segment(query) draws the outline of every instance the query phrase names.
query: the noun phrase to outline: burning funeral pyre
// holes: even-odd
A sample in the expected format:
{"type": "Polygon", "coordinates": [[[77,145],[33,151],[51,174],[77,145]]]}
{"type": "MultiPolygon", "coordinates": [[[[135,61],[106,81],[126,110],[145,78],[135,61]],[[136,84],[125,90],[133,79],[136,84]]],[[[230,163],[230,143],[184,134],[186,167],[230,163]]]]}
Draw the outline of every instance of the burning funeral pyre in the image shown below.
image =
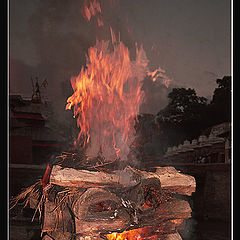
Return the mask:
{"type": "MultiPolygon", "coordinates": [[[[179,173],[174,167],[160,167],[154,172],[142,171],[131,166],[137,165],[136,160],[131,153],[131,148],[135,137],[134,125],[140,106],[144,99],[144,95],[141,89],[144,77],[149,76],[155,81],[159,76],[166,85],[170,81],[161,67],[151,73],[148,68],[148,60],[142,47],[136,47],[136,60],[131,60],[128,49],[115,35],[110,27],[111,41],[96,41],[96,45],[89,48],[86,58],[86,66],[82,68],[78,76],[72,77],[71,81],[74,94],[68,98],[66,109],[73,109],[80,131],[74,147],[79,151],[64,153],[58,157],[53,164],[49,164],[43,179],[29,188],[15,199],[15,203],[25,198],[25,204],[39,211],[39,216],[42,222],[42,239],[107,239],[112,240],[119,239],[182,239],[177,230],[184,225],[184,220],[191,217],[191,209],[188,202],[175,197],[178,195],[185,195],[190,196],[195,190],[196,185],[194,177],[179,173]]],[[[102,13],[99,3],[95,0],[90,2],[89,8],[85,0],[85,13],[88,20],[97,13],[102,13]]],[[[103,26],[102,18],[98,17],[99,26],[103,26]]]]}
{"type": "MultiPolygon", "coordinates": [[[[39,218],[42,223],[42,238],[45,240],[61,239],[65,240],[77,239],[107,239],[111,240],[130,239],[182,239],[177,230],[184,229],[185,220],[191,217],[191,208],[188,202],[176,196],[190,196],[195,191],[196,185],[194,177],[180,173],[174,167],[158,167],[155,172],[139,170],[128,166],[121,170],[110,170],[109,168],[97,167],[93,169],[70,168],[64,167],[60,161],[58,165],[53,165],[51,169],[49,166],[42,180],[30,187],[15,199],[15,202],[25,198],[25,206],[35,209],[35,213],[39,211],[39,218]]],[[[67,153],[63,153],[61,157],[66,159],[67,153]]]]}
{"type": "Polygon", "coordinates": [[[179,227],[184,227],[184,220],[191,217],[191,209],[188,202],[174,197],[175,194],[185,195],[190,196],[195,190],[195,179],[191,176],[179,173],[172,167],[158,167],[155,173],[134,169],[129,166],[121,170],[110,171],[106,172],[102,171],[77,170],[72,168],[64,168],[54,165],[50,176],[49,187],[45,194],[47,196],[44,206],[43,226],[42,231],[47,235],[44,239],[70,239],[74,236],[78,239],[107,239],[111,240],[116,239],[182,239],[177,231],[179,227]]]}

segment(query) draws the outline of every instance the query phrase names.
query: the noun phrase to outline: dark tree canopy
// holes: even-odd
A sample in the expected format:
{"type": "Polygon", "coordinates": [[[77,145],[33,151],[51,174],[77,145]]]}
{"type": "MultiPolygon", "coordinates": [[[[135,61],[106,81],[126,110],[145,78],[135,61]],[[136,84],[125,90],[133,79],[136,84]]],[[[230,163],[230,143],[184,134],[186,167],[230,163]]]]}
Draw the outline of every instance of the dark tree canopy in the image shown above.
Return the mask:
{"type": "Polygon", "coordinates": [[[136,124],[137,140],[137,144],[140,150],[139,151],[143,153],[144,145],[148,144],[152,146],[153,152],[157,149],[158,154],[164,155],[164,154],[169,146],[179,145],[181,143],[185,140],[192,140],[199,137],[202,134],[208,134],[210,129],[215,125],[225,122],[231,122],[231,76],[226,76],[221,79],[217,79],[216,82],[218,85],[214,91],[210,104],[205,97],[198,96],[195,90],[190,88],[173,88],[168,95],[168,103],[165,108],[158,112],[157,116],[145,114],[145,115],[139,117],[136,124]]]}
{"type": "Polygon", "coordinates": [[[202,108],[206,106],[207,100],[206,98],[197,96],[195,90],[193,89],[187,88],[189,89],[181,88],[174,88],[168,95],[169,100],[169,104],[166,107],[166,108],[159,112],[159,115],[163,117],[164,121],[166,121],[173,124],[180,124],[186,122],[190,122],[198,118],[199,118],[199,114],[201,114],[202,108]]]}
{"type": "Polygon", "coordinates": [[[190,88],[173,88],[171,92],[168,95],[169,102],[167,106],[157,114],[158,123],[163,132],[167,137],[168,141],[168,145],[175,145],[180,143],[186,139],[190,140],[199,136],[203,130],[214,125],[227,121],[231,121],[231,77],[226,76],[221,79],[216,80],[218,87],[214,91],[211,103],[209,104],[207,103],[207,99],[203,97],[197,96],[195,90],[190,88]]]}
{"type": "Polygon", "coordinates": [[[218,85],[218,86],[214,91],[213,97],[210,106],[212,113],[213,120],[215,124],[228,121],[231,121],[231,77],[229,76],[225,76],[221,79],[217,79],[216,81],[218,85]]]}

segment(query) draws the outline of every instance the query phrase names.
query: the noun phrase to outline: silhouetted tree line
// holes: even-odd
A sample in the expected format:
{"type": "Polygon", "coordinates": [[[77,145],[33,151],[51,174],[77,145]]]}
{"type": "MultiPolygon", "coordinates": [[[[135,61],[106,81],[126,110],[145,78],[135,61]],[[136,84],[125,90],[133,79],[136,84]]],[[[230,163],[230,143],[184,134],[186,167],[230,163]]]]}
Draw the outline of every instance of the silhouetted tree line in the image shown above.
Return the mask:
{"type": "Polygon", "coordinates": [[[195,90],[190,88],[173,88],[171,92],[168,95],[169,102],[167,106],[157,114],[156,121],[162,131],[162,136],[165,140],[164,145],[169,146],[177,145],[181,143],[186,139],[191,140],[198,137],[204,130],[220,123],[231,121],[231,76],[225,76],[221,79],[217,79],[216,82],[218,86],[214,91],[210,104],[205,97],[197,96],[195,90]]]}

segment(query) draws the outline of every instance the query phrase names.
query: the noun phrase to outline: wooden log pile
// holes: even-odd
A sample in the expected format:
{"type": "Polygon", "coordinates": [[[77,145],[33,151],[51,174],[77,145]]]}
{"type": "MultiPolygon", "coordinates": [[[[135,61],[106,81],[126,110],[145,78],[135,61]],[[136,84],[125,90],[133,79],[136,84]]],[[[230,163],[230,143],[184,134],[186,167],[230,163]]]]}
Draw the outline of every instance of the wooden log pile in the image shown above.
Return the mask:
{"type": "Polygon", "coordinates": [[[178,231],[179,228],[184,226],[184,220],[191,217],[191,209],[188,201],[176,197],[179,195],[191,196],[197,186],[194,177],[180,173],[174,167],[160,167],[154,172],[141,171],[128,166],[123,170],[117,170],[109,172],[82,170],[78,170],[71,168],[63,168],[54,164],[50,177],[50,187],[44,206],[42,234],[44,240],[50,239],[64,239],[68,240],[73,239],[81,240],[86,239],[138,239],[160,239],[177,240],[182,239],[178,231]]]}

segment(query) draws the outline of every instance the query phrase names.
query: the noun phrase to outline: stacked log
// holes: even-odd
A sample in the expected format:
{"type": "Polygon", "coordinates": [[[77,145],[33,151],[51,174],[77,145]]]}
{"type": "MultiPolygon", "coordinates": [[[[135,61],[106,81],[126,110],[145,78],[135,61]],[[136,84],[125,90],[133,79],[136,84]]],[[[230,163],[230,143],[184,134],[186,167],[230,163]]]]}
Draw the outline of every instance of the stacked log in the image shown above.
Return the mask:
{"type": "Polygon", "coordinates": [[[77,239],[121,239],[119,236],[123,236],[122,239],[134,239],[139,236],[139,239],[162,239],[175,240],[182,239],[178,231],[179,227],[184,226],[184,220],[191,217],[191,209],[188,202],[176,197],[180,195],[190,196],[195,191],[196,185],[194,177],[180,173],[174,167],[160,167],[154,172],[142,171],[128,167],[123,170],[118,170],[110,172],[82,170],[78,170],[71,168],[65,168],[55,165],[52,170],[49,184],[54,188],[58,187],[63,192],[72,192],[72,194],[65,195],[60,201],[56,201],[50,197],[45,201],[44,205],[43,228],[42,226],[43,239],[77,239]]]}

